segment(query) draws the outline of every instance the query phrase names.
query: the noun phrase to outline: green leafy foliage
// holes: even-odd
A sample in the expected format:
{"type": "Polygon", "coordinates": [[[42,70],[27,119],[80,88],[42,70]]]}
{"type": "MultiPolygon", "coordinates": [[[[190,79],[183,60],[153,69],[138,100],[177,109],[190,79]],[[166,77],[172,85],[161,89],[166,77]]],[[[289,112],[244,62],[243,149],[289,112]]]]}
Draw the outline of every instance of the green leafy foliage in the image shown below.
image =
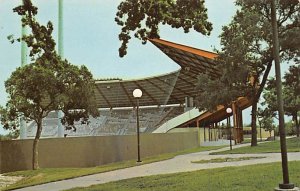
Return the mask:
{"type": "Polygon", "coordinates": [[[228,65],[220,60],[217,60],[218,64],[219,71],[224,71],[220,73],[220,78],[216,79],[211,77],[207,74],[200,74],[198,77],[198,82],[196,87],[197,91],[197,95],[195,99],[196,106],[201,110],[205,110],[206,109],[211,111],[215,110],[218,105],[226,105],[224,106],[230,105],[232,101],[236,98],[247,95],[250,90],[249,85],[249,71],[241,65],[232,63],[232,65],[228,65]]]}
{"type": "Polygon", "coordinates": [[[269,132],[271,138],[271,132],[274,131],[275,131],[276,127],[274,123],[274,118],[276,115],[276,113],[275,113],[268,108],[263,109],[259,108],[258,109],[257,113],[258,123],[259,121],[260,128],[262,128],[269,132]]]}
{"type": "Polygon", "coordinates": [[[2,124],[4,129],[11,129],[13,131],[17,130],[17,129],[19,126],[19,120],[17,119],[17,115],[16,111],[12,110],[8,110],[8,109],[1,106],[0,107],[0,116],[1,124],[2,124]]]}
{"type": "Polygon", "coordinates": [[[18,6],[13,9],[13,11],[22,16],[22,26],[29,26],[29,29],[30,27],[32,33],[28,35],[23,36],[16,40],[26,42],[27,46],[31,48],[29,56],[30,56],[32,60],[33,60],[40,56],[44,54],[46,56],[49,58],[51,57],[51,53],[55,52],[55,42],[53,38],[52,37],[53,28],[53,24],[49,21],[46,26],[42,25],[38,22],[36,20],[35,16],[36,16],[38,12],[38,8],[33,5],[31,1],[32,0],[23,0],[23,5],[18,6]]]}
{"type": "Polygon", "coordinates": [[[272,111],[274,112],[278,110],[276,94],[276,82],[274,78],[270,78],[267,83],[267,85],[264,91],[264,92],[263,96],[264,100],[262,103],[263,106],[267,106],[268,110],[272,111]]]}
{"type": "MultiPolygon", "coordinates": [[[[292,116],[293,120],[294,121],[297,128],[297,136],[299,136],[299,121],[298,117],[300,109],[300,65],[296,65],[294,66],[290,66],[289,70],[285,73],[284,77],[283,86],[283,94],[284,110],[286,115],[292,116]]],[[[268,82],[263,97],[264,97],[264,101],[262,104],[266,106],[268,110],[272,111],[273,112],[277,112],[278,110],[276,95],[275,80],[274,78],[270,78],[268,82]]]]}
{"type": "MultiPolygon", "coordinates": [[[[48,22],[46,26],[39,24],[35,18],[38,9],[32,4],[30,0],[24,0],[22,5],[15,8],[12,10],[22,16],[22,25],[27,26],[31,29],[31,33],[16,40],[24,41],[30,49],[30,55],[32,63],[16,69],[5,83],[5,87],[9,97],[6,108],[0,108],[1,116],[1,121],[6,129],[15,129],[18,125],[18,118],[21,117],[28,121],[35,121],[37,125],[37,130],[33,145],[33,169],[38,169],[38,141],[41,135],[42,129],[42,119],[48,115],[48,113],[54,110],[62,110],[65,114],[62,121],[69,128],[74,127],[74,121],[82,120],[84,124],[87,120],[89,115],[95,116],[99,115],[95,102],[94,91],[94,81],[92,75],[84,65],[80,67],[70,64],[67,60],[63,60],[55,51],[55,42],[52,37],[53,27],[52,23],[48,22]]],[[[12,40],[13,36],[8,37],[12,40]]]]}
{"type": "MultiPolygon", "coordinates": [[[[272,36],[271,25],[270,2],[262,1],[252,1],[238,0],[235,4],[241,8],[236,13],[229,25],[223,27],[223,33],[220,35],[222,48],[218,51],[219,55],[217,61],[217,69],[220,73],[220,78],[214,82],[210,82],[211,79],[205,74],[200,74],[198,85],[199,85],[199,90],[208,90],[208,94],[216,92],[215,94],[219,94],[220,88],[221,86],[227,94],[221,94],[220,98],[207,105],[213,105],[214,107],[221,104],[225,104],[229,101],[231,101],[242,95],[247,96],[252,88],[252,97],[256,95],[259,97],[257,87],[260,77],[266,71],[267,65],[271,63],[273,59],[272,52],[272,36]],[[200,88],[207,80],[210,85],[205,88],[200,88]],[[238,94],[237,91],[246,90],[238,94]],[[251,76],[253,81],[249,83],[251,76]],[[226,90],[231,90],[236,92],[230,92],[226,90]]],[[[281,43],[287,40],[291,41],[293,37],[285,38],[286,31],[299,31],[299,34],[296,35],[298,39],[300,32],[300,24],[299,17],[300,3],[296,0],[288,0],[289,4],[281,0],[278,8],[279,16],[278,22],[280,30],[279,29],[281,43]]],[[[281,57],[291,59],[287,55],[291,53],[291,50],[294,50],[293,55],[298,55],[300,47],[298,46],[297,51],[294,45],[286,46],[281,48],[281,57]]],[[[202,97],[200,93],[199,101],[201,97],[202,97]]],[[[265,85],[261,83],[260,85],[265,85]]]]}
{"type": "Polygon", "coordinates": [[[159,38],[159,25],[168,25],[174,28],[183,28],[184,32],[187,33],[192,29],[205,35],[209,35],[212,28],[212,23],[208,22],[207,9],[205,8],[203,0],[124,0],[119,4],[115,19],[116,23],[122,27],[119,36],[119,40],[123,42],[119,50],[119,55],[122,57],[127,54],[127,46],[132,34],[137,38],[141,40],[144,45],[148,38],[159,38]]]}
{"type": "Polygon", "coordinates": [[[17,128],[16,130],[8,133],[9,134],[3,135],[0,134],[0,141],[5,140],[10,140],[18,138],[19,134],[19,130],[17,128]]]}
{"type": "Polygon", "coordinates": [[[284,102],[285,110],[287,114],[293,116],[293,117],[295,121],[297,117],[297,114],[300,110],[300,65],[296,65],[294,66],[290,66],[290,67],[287,73],[285,73],[284,78],[283,87],[284,85],[284,102]]]}
{"type": "MultiPolygon", "coordinates": [[[[300,84],[300,67],[299,65],[297,66],[290,66],[289,71],[284,75],[283,88],[284,109],[287,115],[296,115],[296,114],[300,109],[300,93],[299,95],[300,89],[299,90],[300,84]]],[[[275,85],[276,86],[274,78],[270,78],[268,81],[267,86],[264,92],[264,100],[263,105],[265,105],[272,111],[276,111],[278,110],[277,106],[276,93],[275,85]]]]}
{"type": "Polygon", "coordinates": [[[50,111],[61,109],[65,114],[62,122],[72,125],[73,121],[82,118],[87,118],[89,113],[93,114],[97,114],[97,110],[95,107],[93,91],[94,83],[92,76],[85,66],[78,67],[70,64],[66,60],[62,61],[58,56],[54,59],[48,60],[43,56],[35,62],[16,69],[5,83],[6,90],[9,95],[9,99],[7,103],[8,115],[13,120],[22,114],[27,120],[33,120],[37,122],[38,119],[46,117],[50,111]]]}
{"type": "Polygon", "coordinates": [[[270,132],[271,135],[271,133],[275,128],[274,121],[272,117],[265,117],[267,118],[262,118],[261,123],[262,126],[265,130],[270,132]]]}
{"type": "MultiPolygon", "coordinates": [[[[272,48],[271,5],[270,1],[244,0],[237,0],[235,4],[239,7],[230,24],[223,27],[223,33],[220,35],[222,48],[218,52],[221,56],[216,60],[217,64],[216,70],[220,72],[220,78],[215,79],[211,79],[205,74],[200,74],[198,82],[198,90],[207,92],[199,92],[196,98],[196,106],[202,109],[212,109],[219,105],[227,105],[241,96],[252,98],[252,146],[257,145],[256,138],[256,114],[257,104],[268,77],[272,65],[273,57],[272,48]]],[[[300,47],[299,42],[289,43],[300,37],[300,2],[297,0],[287,0],[289,1],[280,0],[277,9],[278,19],[277,21],[279,29],[280,51],[281,59],[286,61],[299,59],[299,53],[300,47]]]]}
{"type": "MultiPolygon", "coordinates": [[[[297,130],[295,122],[291,120],[292,121],[289,121],[285,122],[285,127],[284,125],[286,133],[286,134],[290,136],[293,136],[297,134],[297,130]]],[[[299,144],[300,146],[300,141],[299,144]]]]}

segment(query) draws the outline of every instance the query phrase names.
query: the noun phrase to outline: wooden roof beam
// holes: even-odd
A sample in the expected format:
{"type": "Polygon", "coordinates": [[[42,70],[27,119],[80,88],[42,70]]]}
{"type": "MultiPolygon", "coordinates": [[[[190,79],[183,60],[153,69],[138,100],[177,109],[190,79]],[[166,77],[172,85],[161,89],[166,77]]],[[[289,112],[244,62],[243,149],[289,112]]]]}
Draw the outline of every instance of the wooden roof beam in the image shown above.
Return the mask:
{"type": "MultiPolygon", "coordinates": [[[[175,84],[174,89],[180,90],[178,91],[185,93],[183,94],[190,96],[188,97],[192,97],[190,93],[185,92],[185,91],[180,89],[176,87],[176,86],[175,84]]],[[[171,87],[172,87],[174,86],[170,84],[163,80],[159,78],[155,78],[160,81],[161,81],[161,82],[166,84],[171,87]]]]}
{"type": "MultiPolygon", "coordinates": [[[[161,91],[167,94],[168,94],[170,93],[166,91],[154,83],[148,79],[145,80],[147,81],[161,91]]],[[[174,99],[179,103],[183,102],[181,101],[177,98],[173,96],[172,97],[172,93],[170,96],[173,100],[174,99]]]]}
{"type": "Polygon", "coordinates": [[[124,86],[124,85],[121,81],[120,83],[121,87],[125,93],[127,97],[132,105],[133,107],[135,105],[132,100],[132,98],[129,94],[125,87],[124,86]]]}
{"type": "Polygon", "coordinates": [[[105,101],[106,101],[107,105],[109,105],[110,108],[112,108],[112,106],[101,90],[96,84],[96,88],[101,96],[102,96],[105,101]]]}
{"type": "Polygon", "coordinates": [[[152,43],[156,44],[157,43],[166,46],[181,50],[199,55],[207,58],[212,59],[216,58],[218,55],[218,54],[211,52],[199,49],[198,49],[191,47],[179,44],[178,44],[164,40],[160,39],[149,39],[152,43]]]}
{"type": "Polygon", "coordinates": [[[144,93],[154,102],[158,104],[156,105],[160,105],[158,101],[151,96],[148,92],[148,91],[143,88],[135,81],[134,83],[140,88],[138,89],[142,89],[143,93],[144,93]]]}
{"type": "Polygon", "coordinates": [[[183,78],[179,76],[178,77],[179,79],[190,85],[195,86],[195,84],[194,84],[191,82],[190,82],[183,78]]]}

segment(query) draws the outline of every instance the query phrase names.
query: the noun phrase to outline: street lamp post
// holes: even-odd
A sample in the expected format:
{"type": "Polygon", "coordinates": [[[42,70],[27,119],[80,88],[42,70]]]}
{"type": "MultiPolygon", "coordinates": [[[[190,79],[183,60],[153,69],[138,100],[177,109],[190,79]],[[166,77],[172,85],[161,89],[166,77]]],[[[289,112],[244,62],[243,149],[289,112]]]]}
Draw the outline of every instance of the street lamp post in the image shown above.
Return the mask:
{"type": "Polygon", "coordinates": [[[279,185],[279,189],[274,189],[276,190],[289,189],[296,189],[294,185],[295,184],[290,183],[289,179],[288,162],[287,154],[286,141],[286,137],[284,125],[284,112],[283,108],[282,89],[281,74],[280,67],[279,48],[278,31],[276,13],[276,4],[275,0],[271,0],[271,19],[272,23],[273,43],[273,51],[275,66],[276,85],[277,97],[278,107],[279,125],[280,139],[281,153],[282,165],[283,183],[279,185]]]}
{"type": "MultiPolygon", "coordinates": [[[[232,138],[231,127],[230,116],[229,116],[227,125],[229,128],[230,142],[230,150],[232,150],[232,138]]],[[[227,108],[226,111],[226,113],[231,114],[232,113],[232,109],[231,108],[227,108]]]]}
{"type": "Polygon", "coordinates": [[[137,162],[143,162],[140,159],[140,135],[139,120],[139,112],[138,114],[139,108],[139,98],[143,97],[142,96],[142,91],[139,89],[135,89],[133,92],[134,99],[135,97],[137,102],[136,109],[137,125],[137,151],[138,153],[137,158],[137,162]]]}

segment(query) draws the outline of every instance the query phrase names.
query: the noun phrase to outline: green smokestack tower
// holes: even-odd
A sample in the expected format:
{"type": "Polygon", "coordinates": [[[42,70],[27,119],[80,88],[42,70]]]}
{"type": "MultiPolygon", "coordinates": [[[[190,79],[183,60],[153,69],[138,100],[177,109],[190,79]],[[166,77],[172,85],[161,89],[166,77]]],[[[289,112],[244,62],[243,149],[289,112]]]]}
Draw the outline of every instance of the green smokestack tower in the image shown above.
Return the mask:
{"type": "MultiPolygon", "coordinates": [[[[63,55],[63,0],[58,0],[58,54],[61,56],[62,60],[64,56],[63,55]]],[[[58,112],[57,110],[58,118],[58,137],[64,137],[64,127],[61,122],[61,118],[63,117],[63,113],[60,109],[58,112]]]]}
{"type": "MultiPolygon", "coordinates": [[[[22,67],[26,65],[27,63],[27,46],[25,42],[23,41],[21,41],[21,65],[22,67]]],[[[26,131],[27,127],[26,122],[24,119],[24,117],[20,117],[20,139],[26,139],[27,137],[26,131]]],[[[26,35],[27,33],[26,27],[22,25],[21,32],[22,37],[26,35]]]]}

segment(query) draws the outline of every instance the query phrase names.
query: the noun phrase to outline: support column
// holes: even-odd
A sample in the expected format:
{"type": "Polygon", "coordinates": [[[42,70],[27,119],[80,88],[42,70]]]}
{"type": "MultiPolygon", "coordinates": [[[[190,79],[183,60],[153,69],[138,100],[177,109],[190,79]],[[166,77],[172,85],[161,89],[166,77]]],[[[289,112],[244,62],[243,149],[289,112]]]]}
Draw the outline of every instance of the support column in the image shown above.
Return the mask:
{"type": "Polygon", "coordinates": [[[237,134],[238,136],[237,129],[237,110],[235,102],[232,103],[233,120],[233,138],[236,145],[237,142],[237,134]]]}
{"type": "Polygon", "coordinates": [[[220,133],[218,124],[219,123],[215,122],[215,128],[216,134],[217,136],[215,138],[217,142],[220,136],[220,133]]]}
{"type": "Polygon", "coordinates": [[[210,142],[212,137],[211,136],[211,125],[208,126],[208,130],[209,142],[210,142]]]}
{"type": "Polygon", "coordinates": [[[243,142],[244,141],[243,134],[243,120],[242,109],[240,108],[238,108],[238,113],[239,127],[240,135],[239,133],[240,139],[240,141],[243,142]]]}
{"type": "Polygon", "coordinates": [[[199,122],[200,121],[196,120],[196,124],[198,132],[198,141],[199,147],[201,144],[201,133],[200,129],[199,122]]]}
{"type": "Polygon", "coordinates": [[[206,140],[206,131],[205,124],[203,125],[204,131],[204,143],[206,140]]]}
{"type": "Polygon", "coordinates": [[[193,107],[193,97],[187,97],[189,96],[185,97],[185,112],[191,110],[193,107]]]}

